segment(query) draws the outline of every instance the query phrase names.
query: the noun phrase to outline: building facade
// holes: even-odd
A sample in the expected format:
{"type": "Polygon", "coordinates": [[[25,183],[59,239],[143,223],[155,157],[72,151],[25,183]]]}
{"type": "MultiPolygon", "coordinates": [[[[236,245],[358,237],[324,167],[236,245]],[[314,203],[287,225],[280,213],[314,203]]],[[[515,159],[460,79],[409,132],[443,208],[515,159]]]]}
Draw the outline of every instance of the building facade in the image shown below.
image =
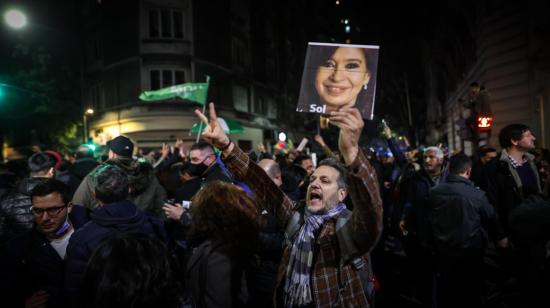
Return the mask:
{"type": "Polygon", "coordinates": [[[87,118],[89,125],[88,136],[100,145],[121,134],[131,137],[142,148],[158,148],[165,142],[172,143],[177,137],[189,144],[193,143],[197,135],[189,131],[198,120],[193,111],[201,106],[193,102],[176,99],[157,102],[142,102],[137,98],[141,92],[189,82],[203,82],[210,76],[208,100],[216,103],[219,116],[235,120],[243,126],[245,132],[231,136],[244,150],[255,149],[258,144],[269,140],[274,133],[282,128],[282,107],[288,99],[284,87],[284,77],[280,69],[284,54],[282,35],[274,26],[279,15],[268,7],[263,9],[252,1],[141,0],[137,1],[88,1],[81,9],[84,26],[82,30],[85,57],[83,75],[84,108],[94,108],[95,114],[87,118]]]}
{"type": "Polygon", "coordinates": [[[475,151],[476,146],[469,141],[461,139],[459,132],[460,128],[458,124],[463,116],[464,110],[462,102],[467,99],[469,84],[478,81],[489,93],[491,107],[494,119],[490,138],[488,144],[498,148],[498,132],[505,126],[512,123],[522,123],[531,127],[538,138],[537,143],[540,147],[550,147],[550,124],[546,123],[550,116],[550,24],[548,20],[550,5],[546,3],[530,1],[525,3],[505,4],[495,1],[483,1],[477,8],[473,38],[475,45],[475,60],[467,71],[459,81],[455,90],[449,93],[444,103],[444,121],[440,124],[451,151],[461,149],[471,154],[475,151]]]}

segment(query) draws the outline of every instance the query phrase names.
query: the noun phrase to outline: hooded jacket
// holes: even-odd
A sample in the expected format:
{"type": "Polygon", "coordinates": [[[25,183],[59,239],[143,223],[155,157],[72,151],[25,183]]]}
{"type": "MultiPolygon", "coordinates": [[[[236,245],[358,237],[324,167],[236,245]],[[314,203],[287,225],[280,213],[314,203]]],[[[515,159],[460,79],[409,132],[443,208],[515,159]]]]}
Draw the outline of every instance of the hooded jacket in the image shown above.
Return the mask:
{"type": "Polygon", "coordinates": [[[32,205],[30,194],[31,194],[33,188],[39,183],[45,179],[43,178],[34,178],[30,177],[22,180],[18,186],[11,192],[6,195],[0,202],[0,247],[2,247],[7,241],[15,236],[26,232],[32,229],[34,221],[33,216],[29,210],[32,205]]]}
{"type": "MultiPolygon", "coordinates": [[[[114,165],[125,171],[129,178],[130,192],[128,199],[139,208],[144,211],[160,215],[162,212],[162,207],[166,198],[166,192],[157,179],[155,175],[154,170],[150,164],[145,160],[140,159],[136,160],[129,158],[119,157],[108,161],[103,164],[114,165]]],[[[94,176],[96,172],[102,165],[96,168],[86,176],[76,191],[73,197],[73,203],[81,205],[94,210],[98,205],[92,193],[95,189],[96,184],[94,176]]]]}
{"type": "Polygon", "coordinates": [[[139,209],[130,201],[125,200],[106,205],[98,208],[93,211],[91,215],[91,221],[86,224],[79,230],[73,234],[67,247],[65,284],[64,288],[69,299],[72,302],[76,296],[84,275],[87,264],[94,250],[98,247],[100,243],[111,235],[117,232],[142,234],[158,238],[163,241],[166,241],[166,235],[162,221],[151,215],[145,213],[139,209]]]}

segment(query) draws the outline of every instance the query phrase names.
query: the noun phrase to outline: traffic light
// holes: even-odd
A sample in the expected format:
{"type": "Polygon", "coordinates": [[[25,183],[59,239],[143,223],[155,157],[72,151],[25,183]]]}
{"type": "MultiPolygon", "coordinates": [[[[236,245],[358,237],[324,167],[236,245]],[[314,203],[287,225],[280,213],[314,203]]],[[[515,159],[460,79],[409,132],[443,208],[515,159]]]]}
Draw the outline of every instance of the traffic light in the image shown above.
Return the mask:
{"type": "Polygon", "coordinates": [[[478,119],[478,129],[480,132],[483,131],[487,131],[491,129],[493,118],[492,116],[479,116],[478,119]]]}

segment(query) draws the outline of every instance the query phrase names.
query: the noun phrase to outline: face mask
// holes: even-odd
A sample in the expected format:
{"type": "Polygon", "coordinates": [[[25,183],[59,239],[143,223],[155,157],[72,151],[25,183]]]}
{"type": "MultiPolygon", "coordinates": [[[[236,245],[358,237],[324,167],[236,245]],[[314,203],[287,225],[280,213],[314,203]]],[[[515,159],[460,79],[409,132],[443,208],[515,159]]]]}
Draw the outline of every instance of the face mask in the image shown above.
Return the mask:
{"type": "Polygon", "coordinates": [[[71,225],[70,224],[68,221],[68,216],[67,218],[63,224],[58,227],[56,231],[52,232],[49,236],[53,238],[57,238],[61,237],[67,233],[67,231],[69,231],[71,225]]]}
{"type": "Polygon", "coordinates": [[[204,163],[204,159],[203,162],[196,164],[190,164],[189,168],[187,170],[188,173],[193,176],[200,176],[207,170],[209,166],[205,164],[204,163]]]}

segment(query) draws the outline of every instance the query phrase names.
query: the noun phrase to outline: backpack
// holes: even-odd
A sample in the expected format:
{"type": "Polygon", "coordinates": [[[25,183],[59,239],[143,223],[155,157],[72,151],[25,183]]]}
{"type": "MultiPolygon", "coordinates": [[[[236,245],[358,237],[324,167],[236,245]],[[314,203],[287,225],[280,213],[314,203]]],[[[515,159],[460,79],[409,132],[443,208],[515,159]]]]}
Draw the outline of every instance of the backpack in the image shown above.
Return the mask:
{"type": "MultiPolygon", "coordinates": [[[[341,278],[341,274],[345,265],[350,264],[356,270],[362,285],[364,293],[370,306],[374,306],[375,284],[375,279],[372,268],[372,263],[370,260],[370,254],[367,254],[367,263],[354,243],[345,226],[352,214],[351,210],[345,209],[337,219],[336,224],[336,235],[338,243],[340,260],[337,272],[338,283],[340,292],[343,292],[345,286],[341,278]]],[[[288,224],[285,230],[285,239],[286,245],[291,246],[304,222],[304,213],[305,207],[303,206],[295,211],[288,224]]]]}

